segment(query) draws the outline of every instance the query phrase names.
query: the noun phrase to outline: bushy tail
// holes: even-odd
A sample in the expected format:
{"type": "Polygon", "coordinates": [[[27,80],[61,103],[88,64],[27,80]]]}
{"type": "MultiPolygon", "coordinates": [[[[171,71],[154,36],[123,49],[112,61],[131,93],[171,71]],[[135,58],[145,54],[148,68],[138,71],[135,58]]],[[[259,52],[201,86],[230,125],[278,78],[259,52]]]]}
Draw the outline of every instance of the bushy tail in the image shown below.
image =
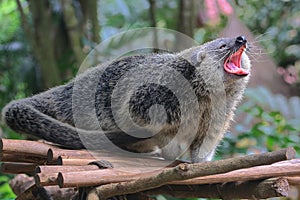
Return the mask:
{"type": "Polygon", "coordinates": [[[62,145],[69,148],[80,149],[84,147],[75,128],[67,124],[61,122],[43,113],[37,109],[32,105],[25,100],[19,100],[11,102],[5,106],[2,112],[2,118],[7,125],[12,129],[20,133],[24,133],[36,136],[44,139],[48,141],[62,145]]]}
{"type": "Polygon", "coordinates": [[[5,106],[2,112],[2,117],[5,123],[12,129],[20,133],[24,133],[32,135],[63,146],[68,148],[75,149],[89,148],[90,149],[104,149],[108,150],[115,147],[112,146],[116,145],[126,150],[128,145],[146,139],[133,137],[120,130],[103,132],[104,131],[89,131],[76,128],[66,123],[64,123],[40,111],[41,105],[37,106],[32,104],[28,99],[24,99],[10,102],[9,104],[5,106]],[[83,144],[82,139],[86,142],[83,144]]]}

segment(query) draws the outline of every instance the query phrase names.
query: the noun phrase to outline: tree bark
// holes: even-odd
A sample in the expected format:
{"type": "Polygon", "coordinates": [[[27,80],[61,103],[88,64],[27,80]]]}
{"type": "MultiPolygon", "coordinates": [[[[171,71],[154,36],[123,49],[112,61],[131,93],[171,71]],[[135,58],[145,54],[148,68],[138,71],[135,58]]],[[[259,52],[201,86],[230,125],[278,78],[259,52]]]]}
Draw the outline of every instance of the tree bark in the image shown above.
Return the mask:
{"type": "Polygon", "coordinates": [[[81,5],[84,18],[83,23],[84,23],[83,27],[85,32],[88,39],[96,44],[98,44],[101,40],[100,33],[100,29],[98,17],[98,4],[97,6],[98,1],[96,0],[88,0],[90,1],[83,0],[79,0],[80,4],[81,5]]]}
{"type": "Polygon", "coordinates": [[[63,15],[64,21],[66,25],[71,45],[71,49],[73,50],[76,60],[77,65],[79,66],[83,60],[85,56],[84,51],[83,53],[82,46],[81,37],[82,33],[80,29],[80,25],[78,20],[76,17],[74,8],[72,4],[72,0],[61,0],[61,2],[63,10],[63,15]]]}
{"type": "Polygon", "coordinates": [[[55,34],[55,28],[52,21],[51,17],[51,11],[48,1],[28,1],[29,9],[33,19],[33,27],[28,23],[27,18],[25,14],[22,6],[20,0],[17,0],[18,9],[20,13],[22,25],[26,36],[30,44],[31,44],[32,50],[39,64],[41,71],[44,84],[46,88],[52,87],[61,83],[61,79],[59,71],[57,67],[56,59],[54,54],[55,34]]]}
{"type": "Polygon", "coordinates": [[[85,56],[91,49],[86,47],[91,46],[100,42],[100,26],[98,20],[98,10],[97,0],[91,0],[87,1],[79,0],[74,1],[68,0],[52,1],[48,0],[36,1],[28,1],[29,12],[24,12],[24,9],[20,0],[16,0],[20,16],[23,29],[32,49],[33,54],[38,63],[43,81],[43,87],[47,89],[56,85],[60,84],[72,75],[70,72],[73,66],[79,67],[85,56]],[[62,12],[58,12],[53,9],[53,7],[59,7],[62,12]],[[86,46],[82,42],[85,36],[87,39],[86,46]],[[32,24],[29,19],[32,18],[32,24]],[[80,7],[78,1],[82,5],[80,7]]]}
{"type": "Polygon", "coordinates": [[[187,35],[193,38],[193,33],[196,22],[194,6],[194,0],[188,0],[190,1],[183,0],[179,0],[179,6],[178,31],[187,35]]]}

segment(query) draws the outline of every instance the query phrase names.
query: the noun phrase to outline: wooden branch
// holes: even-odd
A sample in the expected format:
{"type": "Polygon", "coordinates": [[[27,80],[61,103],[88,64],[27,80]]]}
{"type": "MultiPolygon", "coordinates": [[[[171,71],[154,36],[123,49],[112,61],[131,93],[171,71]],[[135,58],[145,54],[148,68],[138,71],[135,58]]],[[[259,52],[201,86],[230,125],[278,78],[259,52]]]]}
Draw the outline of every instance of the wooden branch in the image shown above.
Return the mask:
{"type": "Polygon", "coordinates": [[[294,159],[290,161],[279,162],[281,163],[275,163],[271,165],[258,166],[250,168],[234,170],[227,173],[213,175],[207,176],[199,177],[192,179],[180,181],[175,181],[170,184],[200,184],[219,183],[239,181],[246,181],[251,180],[264,179],[273,177],[288,176],[299,175],[300,177],[300,159],[294,159]],[[297,162],[294,161],[299,161],[297,162]]]}
{"type": "Polygon", "coordinates": [[[86,171],[99,170],[99,167],[95,165],[77,166],[56,166],[52,165],[54,166],[37,166],[35,169],[35,173],[44,173],[67,172],[75,172],[86,171]]]}
{"type": "Polygon", "coordinates": [[[177,164],[177,162],[168,161],[159,159],[160,158],[146,157],[148,156],[142,157],[127,157],[123,155],[119,155],[109,154],[105,153],[98,153],[96,157],[89,157],[75,158],[71,157],[59,156],[57,160],[57,165],[62,165],[66,166],[73,165],[81,166],[86,165],[91,162],[99,160],[106,160],[113,164],[113,166],[117,169],[123,170],[123,167],[126,171],[129,168],[145,168],[152,167],[158,169],[163,168],[167,166],[173,165],[174,167],[173,163],[177,164]]]}
{"type": "Polygon", "coordinates": [[[124,194],[128,194],[135,193],[145,190],[156,188],[166,184],[170,182],[189,179],[201,176],[209,175],[214,174],[225,173],[237,169],[251,167],[259,165],[270,164],[279,161],[293,158],[295,155],[295,150],[292,148],[288,148],[277,151],[255,155],[250,155],[242,157],[236,158],[232,158],[223,160],[193,164],[180,164],[174,168],[166,169],[162,170],[162,172],[138,179],[133,181],[118,183],[114,183],[100,186],[95,188],[89,193],[88,198],[93,199],[105,199],[110,197],[124,194]]]}
{"type": "MultiPolygon", "coordinates": [[[[278,151],[256,155],[247,156],[217,161],[193,164],[182,163],[175,167],[167,167],[171,162],[147,157],[124,157],[124,155],[112,155],[108,152],[98,152],[91,154],[87,150],[78,151],[59,149],[53,146],[38,142],[28,141],[19,141],[2,139],[0,142],[0,150],[2,161],[12,161],[15,163],[2,163],[1,170],[9,172],[36,172],[35,179],[36,185],[40,187],[52,185],[58,185],[61,187],[88,187],[101,185],[90,192],[88,198],[104,199],[114,196],[126,194],[135,194],[146,190],[149,192],[166,186],[171,188],[178,187],[185,185],[189,187],[197,187],[204,184],[214,184],[228,182],[237,182],[232,186],[227,184],[216,186],[218,190],[225,188],[222,196],[226,196],[227,187],[235,189],[236,186],[244,188],[237,183],[250,180],[282,176],[292,184],[298,185],[300,181],[300,159],[278,162],[279,161],[293,158],[296,152],[291,148],[283,149],[278,151]],[[116,167],[113,169],[105,169],[99,170],[97,165],[86,165],[95,160],[106,160],[112,163],[116,167]],[[65,164],[62,166],[41,166],[33,169],[36,164],[48,164],[52,162],[56,164],[65,164]],[[25,149],[25,154],[23,151],[27,144],[29,149],[25,149]],[[258,165],[271,165],[269,166],[256,166],[258,165]],[[96,159],[92,156],[97,154],[96,159]],[[251,167],[253,167],[248,169],[239,169],[251,167]],[[22,162],[32,162],[30,163],[20,163],[22,162]],[[14,145],[17,141],[18,145],[14,145]]],[[[25,199],[36,189],[32,187],[22,198],[25,199]]],[[[174,190],[173,195],[184,193],[174,190]]]]}
{"type": "Polygon", "coordinates": [[[37,165],[32,163],[27,163],[9,162],[3,162],[5,163],[1,163],[1,171],[2,173],[15,174],[25,173],[30,174],[34,174],[35,170],[35,169],[37,165]]]}
{"type": "Polygon", "coordinates": [[[76,158],[72,159],[74,158],[59,157],[57,161],[58,166],[59,165],[69,166],[73,165],[71,166],[83,166],[87,165],[92,162],[97,161],[94,159],[84,159],[76,158]]]}
{"type": "MultiPolygon", "coordinates": [[[[78,171],[74,172],[70,171],[63,172],[59,174],[59,183],[60,187],[81,187],[94,186],[112,183],[117,183],[127,181],[132,181],[136,180],[140,178],[152,176],[156,175],[162,172],[162,170],[158,170],[154,168],[143,169],[141,168],[137,168],[129,169],[129,168],[125,171],[121,171],[114,169],[108,169],[85,171],[78,171]]],[[[300,175],[300,158],[298,163],[286,161],[285,164],[281,163],[272,165],[258,166],[250,168],[234,170],[227,173],[199,177],[192,179],[169,182],[168,184],[184,184],[188,185],[195,184],[203,184],[218,183],[240,181],[247,181],[252,180],[263,179],[273,177],[285,176],[300,175]]],[[[63,171],[63,166],[61,168],[63,171]]]]}
{"type": "MultiPolygon", "coordinates": [[[[35,177],[34,175],[35,183],[39,186],[43,186],[58,185],[58,183],[57,178],[59,173],[64,172],[64,173],[68,172],[72,172],[74,173],[74,177],[77,177],[77,173],[79,172],[86,171],[99,170],[99,167],[95,165],[87,165],[85,166],[39,166],[35,168],[35,177]]],[[[76,183],[73,187],[77,187],[76,183]]]]}
{"type": "MultiPolygon", "coordinates": [[[[97,160],[106,160],[110,161],[113,165],[119,168],[126,167],[124,168],[133,167],[145,167],[149,166],[158,167],[163,167],[171,165],[171,161],[166,161],[159,158],[155,158],[148,156],[143,156],[127,157],[124,160],[124,155],[120,154],[113,154],[113,155],[109,152],[93,152],[93,154],[86,150],[71,150],[61,149],[55,146],[49,145],[48,144],[36,141],[19,140],[1,139],[0,142],[0,155],[2,154],[5,156],[1,156],[10,158],[2,161],[13,161],[12,159],[20,160],[21,158],[16,157],[12,156],[13,154],[29,156],[29,155],[40,158],[40,157],[47,158],[47,164],[70,165],[85,165],[89,162],[97,160]]],[[[30,160],[28,158],[28,163],[30,160]]]]}
{"type": "Polygon", "coordinates": [[[67,200],[72,199],[72,198],[76,193],[75,189],[73,188],[66,188],[62,189],[57,186],[39,187],[37,187],[34,183],[34,182],[33,178],[23,174],[19,174],[9,182],[9,184],[13,191],[17,196],[19,196],[15,199],[17,200],[39,199],[37,197],[38,194],[40,199],[46,200],[45,199],[41,197],[41,193],[45,194],[51,198],[51,200],[67,200]]]}
{"type": "Polygon", "coordinates": [[[58,185],[57,176],[58,178],[58,174],[57,172],[55,173],[45,173],[35,174],[34,177],[35,183],[38,187],[47,186],[58,185]]]}
{"type": "Polygon", "coordinates": [[[2,153],[4,154],[0,154],[0,161],[5,162],[14,162],[29,163],[33,163],[38,165],[42,165],[47,163],[47,159],[44,157],[30,156],[22,154],[23,155],[16,154],[12,154],[2,153]]]}
{"type": "Polygon", "coordinates": [[[115,177],[121,177],[119,178],[118,178],[117,182],[122,181],[128,181],[133,180],[138,178],[132,174],[125,173],[121,171],[119,171],[112,169],[102,169],[100,170],[85,171],[77,172],[59,173],[58,176],[57,181],[58,179],[58,184],[61,188],[74,187],[82,187],[95,186],[106,183],[110,183],[115,182],[114,176],[115,177]]]}
{"type": "Polygon", "coordinates": [[[151,195],[155,195],[160,194],[167,195],[178,198],[209,198],[232,199],[262,199],[281,196],[286,197],[288,194],[289,186],[288,181],[284,178],[278,178],[274,179],[260,180],[241,182],[234,182],[218,184],[194,185],[166,185],[152,190],[141,192],[142,194],[151,195]]]}
{"type": "Polygon", "coordinates": [[[46,186],[56,184],[63,188],[72,187],[80,187],[97,186],[101,184],[105,184],[109,183],[126,181],[135,180],[140,177],[148,174],[142,172],[147,171],[153,171],[158,169],[150,167],[148,168],[137,168],[127,169],[126,171],[122,171],[114,169],[100,169],[95,165],[88,165],[86,166],[41,166],[36,168],[36,172],[41,173],[36,175],[36,184],[39,185],[46,186]],[[59,180],[54,180],[55,178],[55,172],[57,179],[59,180]]]}
{"type": "Polygon", "coordinates": [[[70,150],[55,148],[49,148],[47,152],[47,160],[50,161],[56,160],[60,158],[58,157],[73,158],[87,158],[94,159],[93,155],[88,151],[86,150],[79,150],[73,151],[75,150],[70,150]]]}
{"type": "Polygon", "coordinates": [[[44,143],[40,142],[24,140],[19,140],[7,139],[1,138],[0,141],[0,153],[5,153],[22,155],[31,156],[43,157],[46,158],[49,149],[54,147],[44,143]]]}

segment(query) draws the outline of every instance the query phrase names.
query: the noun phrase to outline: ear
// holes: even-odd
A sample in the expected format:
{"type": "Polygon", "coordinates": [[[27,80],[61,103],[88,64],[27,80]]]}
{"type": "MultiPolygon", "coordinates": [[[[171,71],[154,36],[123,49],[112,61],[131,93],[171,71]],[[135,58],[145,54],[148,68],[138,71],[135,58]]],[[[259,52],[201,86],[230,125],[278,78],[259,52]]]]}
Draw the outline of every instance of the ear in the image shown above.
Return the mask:
{"type": "Polygon", "coordinates": [[[197,65],[201,64],[201,63],[204,59],[206,57],[206,53],[203,51],[199,51],[191,57],[192,64],[196,66],[197,65]]]}
{"type": "Polygon", "coordinates": [[[199,51],[197,54],[197,62],[200,63],[203,61],[206,56],[206,53],[203,51],[199,51]]]}

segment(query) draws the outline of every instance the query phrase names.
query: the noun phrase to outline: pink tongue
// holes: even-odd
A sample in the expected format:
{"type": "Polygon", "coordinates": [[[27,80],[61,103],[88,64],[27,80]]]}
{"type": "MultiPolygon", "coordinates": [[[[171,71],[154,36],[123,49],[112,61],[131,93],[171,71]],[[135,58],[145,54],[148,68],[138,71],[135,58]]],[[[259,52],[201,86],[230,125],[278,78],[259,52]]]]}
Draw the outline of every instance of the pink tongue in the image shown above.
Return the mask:
{"type": "Polygon", "coordinates": [[[228,73],[239,75],[247,75],[250,73],[240,67],[241,51],[239,51],[229,57],[227,61],[224,65],[225,65],[224,68],[228,73]]]}
{"type": "Polygon", "coordinates": [[[234,70],[234,71],[238,69],[238,67],[232,62],[228,62],[227,65],[228,66],[230,70],[234,70]]]}

